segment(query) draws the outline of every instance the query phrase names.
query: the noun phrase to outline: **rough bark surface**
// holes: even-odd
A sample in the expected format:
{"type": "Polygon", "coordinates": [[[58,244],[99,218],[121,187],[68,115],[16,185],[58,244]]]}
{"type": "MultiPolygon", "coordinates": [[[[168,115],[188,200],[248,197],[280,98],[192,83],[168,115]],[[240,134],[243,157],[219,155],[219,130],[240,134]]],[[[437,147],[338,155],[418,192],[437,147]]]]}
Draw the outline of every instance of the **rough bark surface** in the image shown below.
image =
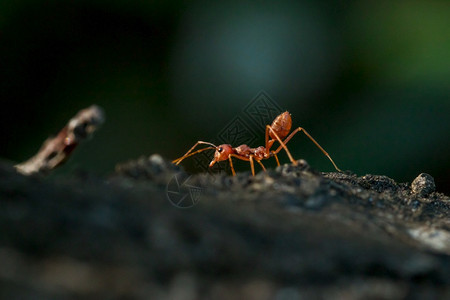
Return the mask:
{"type": "Polygon", "coordinates": [[[63,179],[21,175],[7,162],[0,163],[0,298],[42,299],[77,298],[113,299],[117,298],[146,299],[450,299],[450,198],[435,191],[433,179],[429,174],[421,174],[411,183],[398,183],[388,177],[373,175],[358,176],[350,173],[323,173],[313,170],[302,160],[298,166],[287,165],[252,176],[247,172],[233,176],[204,174],[189,176],[176,166],[155,155],[120,165],[109,178],[101,178],[88,174],[77,174],[63,179]]]}

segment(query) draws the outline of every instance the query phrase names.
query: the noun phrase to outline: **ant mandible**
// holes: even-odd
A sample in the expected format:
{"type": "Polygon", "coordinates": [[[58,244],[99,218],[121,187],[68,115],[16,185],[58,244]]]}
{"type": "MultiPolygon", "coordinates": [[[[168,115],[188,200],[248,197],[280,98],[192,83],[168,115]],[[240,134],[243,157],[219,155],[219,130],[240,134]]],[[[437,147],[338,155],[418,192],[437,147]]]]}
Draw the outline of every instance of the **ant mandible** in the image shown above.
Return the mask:
{"type": "Polygon", "coordinates": [[[239,146],[234,148],[228,144],[224,144],[217,146],[209,142],[199,141],[185,154],[181,157],[172,161],[177,165],[183,160],[188,157],[207,150],[214,149],[216,150],[213,159],[209,165],[211,168],[217,161],[223,161],[228,159],[229,161],[233,176],[236,176],[232,161],[232,157],[242,160],[250,162],[251,169],[253,177],[255,175],[254,166],[254,160],[258,163],[265,172],[266,170],[261,160],[275,157],[278,167],[280,164],[277,155],[281,149],[285,150],[291,162],[295,165],[297,165],[297,161],[293,159],[291,154],[286,145],[296,133],[303,132],[323,153],[331,162],[337,171],[342,172],[337,166],[329,155],[315,140],[312,136],[301,127],[298,127],[289,134],[292,126],[292,119],[290,113],[286,111],[275,118],[272,124],[266,126],[265,137],[265,147],[261,146],[256,148],[251,148],[245,144],[239,146]],[[200,144],[210,145],[210,147],[203,148],[194,152],[191,152],[200,144]],[[270,150],[276,140],[281,144],[276,150],[270,150]]]}

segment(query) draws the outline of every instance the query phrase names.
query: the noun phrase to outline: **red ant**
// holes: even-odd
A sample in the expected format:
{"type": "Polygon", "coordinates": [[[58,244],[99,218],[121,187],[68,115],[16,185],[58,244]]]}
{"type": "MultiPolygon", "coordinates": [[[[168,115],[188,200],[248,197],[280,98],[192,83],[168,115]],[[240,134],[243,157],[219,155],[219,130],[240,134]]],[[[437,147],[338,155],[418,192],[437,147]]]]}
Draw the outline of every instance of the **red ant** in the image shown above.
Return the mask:
{"type": "Polygon", "coordinates": [[[301,127],[299,127],[292,131],[289,136],[287,136],[291,130],[292,122],[290,112],[286,111],[275,118],[272,125],[266,125],[265,138],[265,147],[261,146],[256,148],[251,148],[245,144],[239,146],[234,148],[228,144],[224,144],[217,146],[208,142],[199,141],[185,154],[181,157],[172,161],[177,165],[183,160],[188,157],[209,149],[216,149],[214,157],[208,167],[212,167],[216,162],[220,161],[229,160],[233,176],[236,176],[231,157],[234,157],[238,159],[250,162],[252,174],[255,175],[254,166],[254,160],[266,171],[265,167],[260,161],[274,156],[279,167],[280,165],[277,155],[281,149],[285,150],[291,162],[295,165],[297,165],[297,161],[295,161],[286,146],[286,145],[296,133],[303,132],[329,159],[337,171],[342,172],[336,165],[329,155],[314,139],[314,138],[301,127]],[[212,146],[192,152],[198,144],[204,144],[212,146]],[[274,152],[270,150],[276,140],[281,144],[274,152]]]}

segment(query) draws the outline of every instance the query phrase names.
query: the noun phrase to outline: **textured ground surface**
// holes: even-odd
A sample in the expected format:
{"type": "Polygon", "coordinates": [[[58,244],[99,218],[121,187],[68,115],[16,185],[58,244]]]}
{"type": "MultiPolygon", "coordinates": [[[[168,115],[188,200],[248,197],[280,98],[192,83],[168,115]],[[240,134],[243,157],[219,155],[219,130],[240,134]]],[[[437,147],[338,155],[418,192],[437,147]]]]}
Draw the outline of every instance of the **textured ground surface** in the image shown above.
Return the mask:
{"type": "Polygon", "coordinates": [[[107,178],[100,178],[87,174],[74,174],[70,179],[26,177],[16,173],[12,166],[4,162],[0,166],[0,298],[43,299],[73,298],[204,299],[450,299],[450,198],[435,191],[431,175],[420,175],[412,184],[400,183],[383,176],[317,172],[302,161],[298,167],[286,165],[251,178],[248,173],[240,173],[237,177],[200,175],[189,177],[177,167],[157,156],[118,165],[116,173],[107,178]]]}

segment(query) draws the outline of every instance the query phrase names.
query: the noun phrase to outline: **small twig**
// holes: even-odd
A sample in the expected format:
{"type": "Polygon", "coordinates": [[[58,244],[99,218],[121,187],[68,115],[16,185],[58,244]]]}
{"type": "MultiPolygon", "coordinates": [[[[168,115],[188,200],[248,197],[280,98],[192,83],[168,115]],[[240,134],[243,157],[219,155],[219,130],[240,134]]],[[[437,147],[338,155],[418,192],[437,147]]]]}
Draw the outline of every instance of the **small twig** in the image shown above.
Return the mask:
{"type": "Polygon", "coordinates": [[[48,138],[43,144],[37,154],[26,161],[15,166],[18,172],[27,175],[38,173],[41,174],[46,174],[65,162],[70,156],[73,151],[81,141],[91,136],[94,131],[104,122],[104,114],[102,109],[95,105],[89,107],[78,112],[58,134],[54,137],[48,138]]]}

